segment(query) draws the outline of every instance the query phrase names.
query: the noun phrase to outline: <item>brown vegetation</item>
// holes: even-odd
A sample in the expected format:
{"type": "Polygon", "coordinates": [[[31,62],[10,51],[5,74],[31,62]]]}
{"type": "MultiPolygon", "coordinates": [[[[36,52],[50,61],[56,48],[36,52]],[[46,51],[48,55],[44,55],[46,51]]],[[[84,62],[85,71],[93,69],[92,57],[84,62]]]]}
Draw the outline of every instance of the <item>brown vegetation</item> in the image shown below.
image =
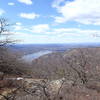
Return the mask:
{"type": "Polygon", "coordinates": [[[9,49],[7,45],[14,42],[8,38],[10,32],[7,30],[10,28],[7,28],[9,25],[5,19],[1,17],[0,22],[0,99],[3,100],[100,100],[100,48],[81,48],[73,49],[69,51],[60,53],[55,53],[49,54],[34,60],[31,65],[25,63],[18,59],[18,56],[9,49]],[[37,78],[36,79],[32,78],[33,76],[37,78]],[[4,37],[3,39],[1,38],[4,37]],[[28,77],[30,76],[31,78],[28,77]]]}

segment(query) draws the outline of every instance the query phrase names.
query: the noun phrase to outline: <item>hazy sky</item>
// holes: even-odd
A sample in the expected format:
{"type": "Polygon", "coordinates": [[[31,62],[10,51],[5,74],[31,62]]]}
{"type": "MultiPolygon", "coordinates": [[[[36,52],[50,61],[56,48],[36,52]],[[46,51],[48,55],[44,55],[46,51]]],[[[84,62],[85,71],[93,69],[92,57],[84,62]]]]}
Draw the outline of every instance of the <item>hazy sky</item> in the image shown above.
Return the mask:
{"type": "Polygon", "coordinates": [[[0,0],[0,17],[4,17],[8,18],[10,23],[14,23],[14,25],[11,31],[13,31],[15,35],[13,37],[18,40],[20,40],[21,43],[70,43],[93,42],[100,42],[100,0],[0,0]]]}

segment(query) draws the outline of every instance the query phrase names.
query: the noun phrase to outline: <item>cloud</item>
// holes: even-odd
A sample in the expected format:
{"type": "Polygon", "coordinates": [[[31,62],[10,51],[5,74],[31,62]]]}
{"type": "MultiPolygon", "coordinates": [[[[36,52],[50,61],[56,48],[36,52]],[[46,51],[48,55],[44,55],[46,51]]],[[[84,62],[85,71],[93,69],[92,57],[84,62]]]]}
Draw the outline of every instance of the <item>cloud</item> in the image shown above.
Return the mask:
{"type": "Polygon", "coordinates": [[[17,0],[21,3],[23,3],[27,5],[32,5],[33,1],[32,3],[32,0],[17,0]]]}
{"type": "Polygon", "coordinates": [[[96,42],[100,42],[100,36],[99,38],[100,34],[100,30],[85,30],[77,28],[54,28],[56,29],[52,29],[50,32],[50,30],[46,33],[42,33],[42,35],[37,34],[30,32],[32,33],[27,32],[29,33],[25,32],[16,32],[14,36],[15,39],[20,41],[18,42],[21,43],[89,43],[96,42]]]}
{"type": "Polygon", "coordinates": [[[95,33],[99,33],[100,31],[100,30],[88,30],[90,29],[85,30],[78,28],[58,28],[60,29],[57,28],[53,30],[55,33],[62,36],[64,34],[66,34],[66,36],[69,35],[69,36],[73,34],[73,36],[90,36],[95,33]]]}
{"type": "Polygon", "coordinates": [[[21,22],[16,22],[16,23],[13,27],[15,32],[16,31],[20,31],[24,29],[24,27],[21,22]]]}
{"type": "Polygon", "coordinates": [[[0,9],[0,16],[4,14],[6,12],[2,9],[0,9]]]}
{"type": "Polygon", "coordinates": [[[22,25],[22,23],[20,22],[16,22],[16,25],[22,25]]]}
{"type": "Polygon", "coordinates": [[[18,25],[14,25],[16,26],[13,26],[15,31],[22,30],[23,29],[22,26],[18,25]]]}
{"type": "Polygon", "coordinates": [[[8,5],[10,6],[14,6],[16,4],[12,2],[9,2],[8,5]]]}
{"type": "Polygon", "coordinates": [[[60,23],[66,22],[66,19],[63,17],[55,16],[57,17],[53,17],[55,20],[55,22],[60,23]]]}
{"type": "Polygon", "coordinates": [[[65,2],[65,0],[54,0],[53,4],[52,2],[52,7],[57,8],[59,8],[60,4],[65,2]]]}
{"type": "Polygon", "coordinates": [[[29,33],[21,32],[16,32],[15,35],[12,36],[12,38],[15,38],[13,39],[18,40],[18,43],[27,44],[31,44],[36,43],[34,44],[40,43],[38,44],[42,43],[46,43],[47,41],[47,43],[51,41],[48,40],[48,38],[51,39],[47,36],[39,35],[35,35],[30,33],[29,35],[29,33]]]}
{"type": "Polygon", "coordinates": [[[70,1],[58,0],[58,3],[57,0],[56,1],[56,3],[54,3],[53,2],[52,7],[56,8],[58,13],[62,15],[58,16],[55,17],[55,22],[59,23],[63,23],[69,21],[75,21],[79,23],[85,24],[100,25],[100,0],[75,0],[68,2],[70,1]],[[63,5],[60,4],[63,2],[63,5]]]}
{"type": "Polygon", "coordinates": [[[23,18],[30,19],[34,19],[38,17],[39,17],[39,15],[34,13],[20,13],[20,15],[19,16],[23,18]]]}
{"type": "Polygon", "coordinates": [[[32,32],[35,33],[43,33],[47,32],[50,28],[48,24],[41,24],[33,26],[32,27],[32,32]]]}
{"type": "Polygon", "coordinates": [[[31,28],[23,25],[21,22],[16,22],[16,24],[12,27],[14,28],[13,31],[16,32],[24,32],[22,31],[27,32],[32,32],[30,30],[31,28]]]}
{"type": "Polygon", "coordinates": [[[19,22],[17,22],[15,28],[14,26],[15,31],[14,29],[15,34],[14,37],[16,40],[19,40],[19,43],[79,43],[100,42],[100,30],[89,29],[73,28],[49,28],[51,27],[47,24],[40,24],[32,26],[25,26],[19,22]]]}

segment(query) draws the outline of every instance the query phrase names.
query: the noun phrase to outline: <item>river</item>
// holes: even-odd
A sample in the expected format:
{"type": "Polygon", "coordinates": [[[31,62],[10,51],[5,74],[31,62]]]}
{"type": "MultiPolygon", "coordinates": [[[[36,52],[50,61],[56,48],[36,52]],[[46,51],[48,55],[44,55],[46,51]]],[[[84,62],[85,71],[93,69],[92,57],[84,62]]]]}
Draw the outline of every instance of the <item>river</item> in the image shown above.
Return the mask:
{"type": "Polygon", "coordinates": [[[33,60],[38,58],[44,55],[52,53],[52,51],[46,50],[42,51],[40,51],[32,54],[24,55],[21,59],[27,62],[32,62],[33,60]]]}

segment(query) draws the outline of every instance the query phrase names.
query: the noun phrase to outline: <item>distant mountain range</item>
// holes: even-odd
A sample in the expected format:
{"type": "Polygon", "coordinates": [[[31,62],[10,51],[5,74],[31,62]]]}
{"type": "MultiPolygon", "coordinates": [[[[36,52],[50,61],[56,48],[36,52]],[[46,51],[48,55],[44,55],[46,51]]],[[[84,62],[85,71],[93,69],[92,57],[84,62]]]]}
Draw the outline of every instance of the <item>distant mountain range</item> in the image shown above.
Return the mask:
{"type": "Polygon", "coordinates": [[[12,51],[16,52],[20,55],[23,56],[29,54],[30,54],[41,51],[47,50],[59,52],[63,52],[73,48],[78,48],[93,47],[100,47],[100,43],[72,43],[74,44],[70,43],[68,44],[20,44],[10,45],[9,47],[12,51]]]}

